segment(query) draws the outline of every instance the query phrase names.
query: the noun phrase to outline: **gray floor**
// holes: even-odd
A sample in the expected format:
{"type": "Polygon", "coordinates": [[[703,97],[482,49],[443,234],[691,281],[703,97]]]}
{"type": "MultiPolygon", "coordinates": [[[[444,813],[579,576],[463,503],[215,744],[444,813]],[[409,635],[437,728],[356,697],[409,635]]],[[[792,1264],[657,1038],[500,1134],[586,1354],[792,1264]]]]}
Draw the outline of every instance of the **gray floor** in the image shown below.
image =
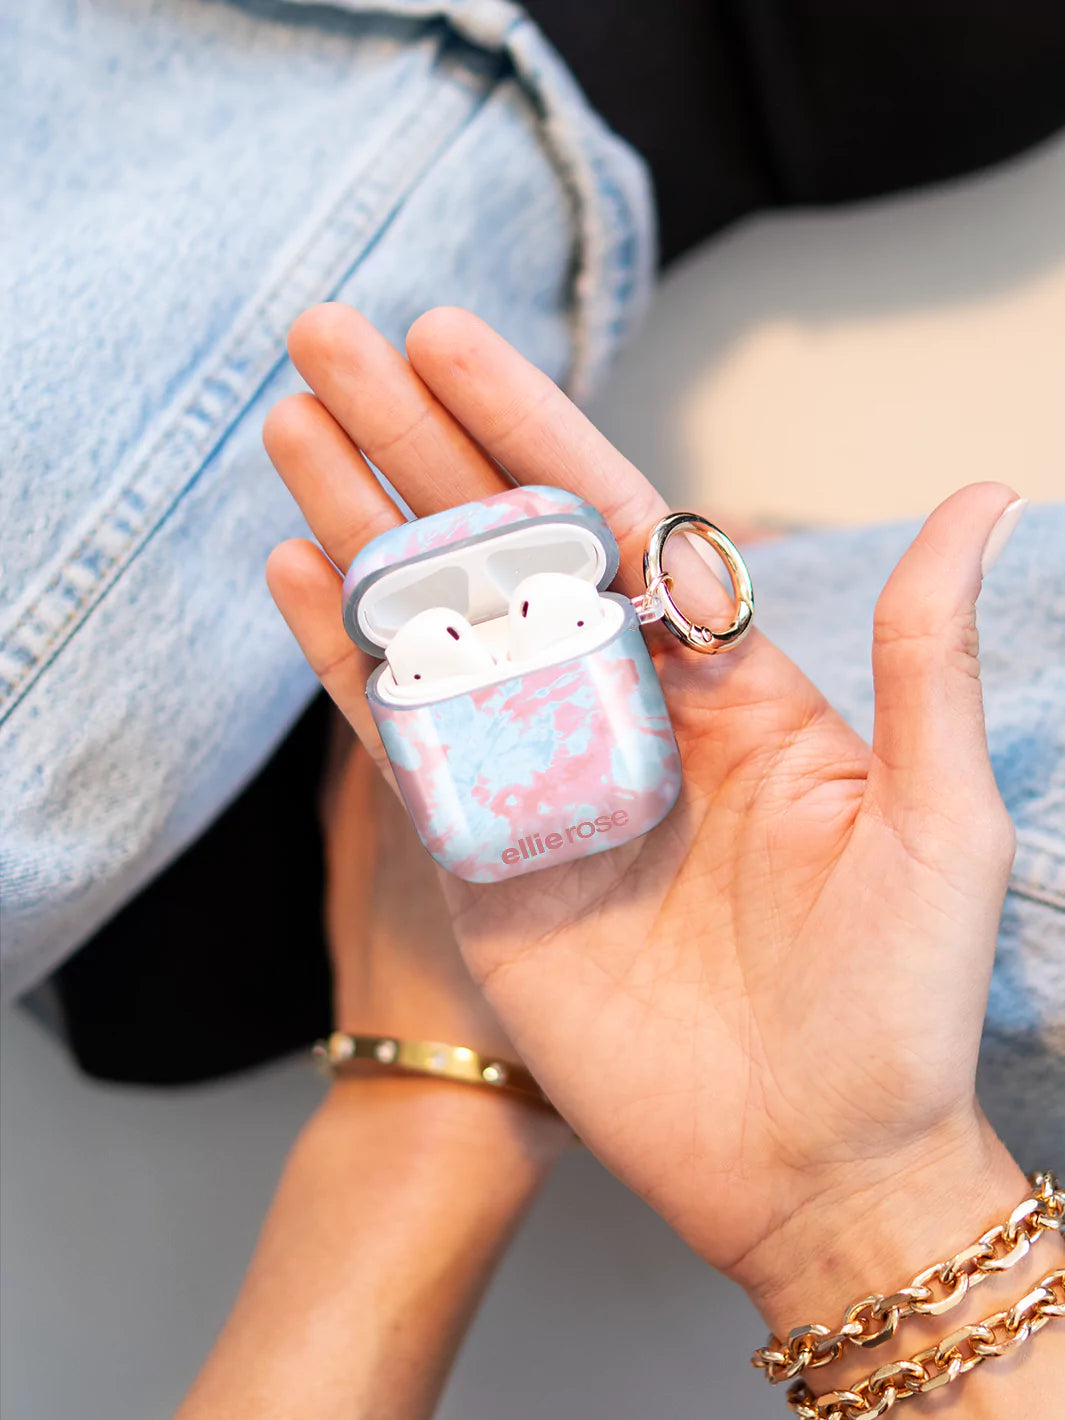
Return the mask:
{"type": "MultiPolygon", "coordinates": [[[[1004,471],[1033,496],[1061,495],[1061,393],[1042,398],[1065,363],[1065,145],[1059,142],[1015,165],[947,189],[845,212],[756,221],[699,253],[667,282],[645,337],[627,357],[594,415],[679,505],[792,521],[798,507],[810,521],[910,514],[970,477],[1004,471]],[[934,390],[999,391],[998,398],[924,399],[930,381],[934,390]],[[831,410],[849,411],[856,443],[824,437],[839,424],[831,410]],[[987,451],[1014,446],[1013,468],[996,470],[987,451]],[[892,477],[855,480],[866,459],[892,477]],[[891,418],[872,403],[887,388],[891,418]]],[[[233,1296],[288,1143],[318,1096],[319,1082],[301,1065],[283,1066],[235,1083],[170,1095],[95,1087],[78,1078],[46,1031],[20,1011],[2,1021],[2,1409],[4,1420],[136,1420],[169,1414],[200,1361],[233,1296]]],[[[745,1358],[763,1330],[743,1297],[696,1262],[648,1211],[577,1151],[565,1160],[504,1266],[471,1336],[441,1411],[442,1420],[522,1420],[549,1416],[636,1420],[667,1413],[679,1420],[780,1417],[783,1403],[749,1371],[745,1358]]]]}
{"type": "MultiPolygon", "coordinates": [[[[141,1420],[170,1413],[210,1344],[241,1276],[285,1149],[321,1092],[320,1080],[302,1063],[272,1069],[241,1081],[172,1095],[92,1086],[77,1077],[51,1037],[24,1012],[5,1012],[2,1029],[3,1186],[0,1195],[4,1241],[0,1407],[5,1420],[141,1420]]],[[[654,1216],[580,1151],[568,1154],[500,1272],[468,1342],[440,1412],[441,1420],[539,1420],[545,1415],[623,1420],[668,1412],[679,1420],[741,1414],[749,1420],[780,1418],[780,1403],[749,1370],[744,1358],[764,1330],[743,1295],[699,1264],[654,1216]]]]}

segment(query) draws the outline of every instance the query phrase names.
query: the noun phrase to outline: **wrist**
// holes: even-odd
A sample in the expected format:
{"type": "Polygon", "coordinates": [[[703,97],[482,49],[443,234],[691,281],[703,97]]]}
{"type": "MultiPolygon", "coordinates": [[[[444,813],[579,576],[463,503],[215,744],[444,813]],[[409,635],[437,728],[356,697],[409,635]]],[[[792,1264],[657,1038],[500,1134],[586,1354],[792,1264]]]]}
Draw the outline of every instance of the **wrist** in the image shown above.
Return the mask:
{"type": "MultiPolygon", "coordinates": [[[[985,1231],[1004,1221],[1028,1191],[1028,1181],[981,1114],[975,1111],[970,1119],[949,1125],[885,1161],[856,1163],[836,1176],[828,1171],[786,1221],[745,1257],[732,1274],[744,1287],[776,1336],[784,1338],[793,1327],[815,1323],[838,1327],[846,1307],[873,1293],[889,1294],[909,1284],[914,1275],[972,1245],[985,1231]]],[[[1012,1304],[1065,1258],[1065,1243],[1053,1231],[1008,1271],[990,1276],[955,1308],[941,1316],[912,1315],[880,1349],[845,1347],[841,1359],[810,1374],[815,1393],[846,1387],[886,1362],[911,1356],[958,1328],[1012,1304]]]]}
{"type": "MultiPolygon", "coordinates": [[[[796,1306],[830,1313],[876,1287],[888,1292],[935,1259],[948,1256],[989,1227],[1004,1206],[1007,1214],[1027,1188],[1022,1172],[980,1114],[975,1113],[882,1158],[854,1161],[842,1166],[827,1166],[809,1180],[785,1220],[755,1246],[731,1272],[772,1326],[796,1306]]],[[[788,1322],[788,1326],[807,1320],[805,1313],[788,1322]]]]}
{"type": "Polygon", "coordinates": [[[569,1128],[553,1110],[503,1091],[426,1077],[368,1070],[361,1074],[335,1079],[304,1133],[325,1157],[372,1137],[378,1147],[404,1162],[411,1173],[446,1158],[459,1159],[475,1170],[480,1160],[494,1160],[498,1166],[534,1185],[551,1170],[573,1137],[569,1128]]]}
{"type": "Polygon", "coordinates": [[[467,1321],[518,1223],[566,1142],[568,1132],[558,1117],[497,1092],[432,1080],[383,1077],[337,1081],[309,1120],[289,1156],[237,1307],[182,1416],[361,1416],[430,1414],[467,1321]]]}

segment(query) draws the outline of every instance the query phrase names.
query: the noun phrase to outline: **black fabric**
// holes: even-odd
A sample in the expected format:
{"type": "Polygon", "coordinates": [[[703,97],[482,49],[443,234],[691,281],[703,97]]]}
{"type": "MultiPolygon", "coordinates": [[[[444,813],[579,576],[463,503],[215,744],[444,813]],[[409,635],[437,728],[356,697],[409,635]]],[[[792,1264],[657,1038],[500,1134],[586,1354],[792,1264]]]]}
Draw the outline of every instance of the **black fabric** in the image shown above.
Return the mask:
{"type": "MultiPolygon", "coordinates": [[[[527,8],[560,50],[600,113],[650,162],[659,206],[663,258],[670,258],[757,207],[848,201],[961,174],[1019,152],[1065,124],[1065,5],[1052,0],[973,1],[949,6],[918,0],[844,4],[807,0],[527,0],[527,8]]],[[[127,907],[58,973],[56,980],[72,1049],[84,1070],[110,1079],[181,1084],[251,1065],[305,1044],[328,1027],[328,983],[320,914],[322,874],[316,799],[328,720],[319,700],[256,780],[196,845],[127,907]]]]}
{"type": "Polygon", "coordinates": [[[978,0],[947,4],[926,0],[682,0],[526,0],[526,7],[567,60],[589,97],[608,122],[648,158],[656,188],[663,259],[670,260],[727,223],[759,207],[846,202],[956,176],[1011,156],[1065,126],[1065,4],[1053,0],[978,0]]]}
{"type": "Polygon", "coordinates": [[[329,725],[330,703],[320,694],[263,771],[193,846],[144,890],[57,972],[54,979],[71,1049],[83,1070],[102,1079],[163,1085],[188,1084],[249,1067],[304,1046],[330,1028],[330,981],[321,915],[323,860],[317,801],[329,725]]]}

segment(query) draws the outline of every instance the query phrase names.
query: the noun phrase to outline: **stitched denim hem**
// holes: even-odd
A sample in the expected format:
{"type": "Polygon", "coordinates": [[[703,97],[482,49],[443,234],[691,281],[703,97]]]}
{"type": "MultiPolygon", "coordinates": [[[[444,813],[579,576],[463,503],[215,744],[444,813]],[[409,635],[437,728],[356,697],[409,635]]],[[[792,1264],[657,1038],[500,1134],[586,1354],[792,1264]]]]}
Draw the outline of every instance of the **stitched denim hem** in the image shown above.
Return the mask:
{"type": "MultiPolygon", "coordinates": [[[[485,96],[488,84],[465,64],[455,64],[443,80],[407,96],[403,110],[368,162],[365,158],[281,257],[258,293],[175,406],[168,410],[120,469],[112,487],[52,564],[12,609],[12,620],[0,638],[0,725],[12,711],[62,645],[121,575],[283,356],[287,328],[300,310],[332,291],[378,237],[398,203],[450,143],[485,96]]],[[[649,192],[643,166],[594,116],[531,22],[514,6],[493,1],[478,6],[394,2],[390,5],[344,3],[349,10],[447,18],[468,39],[512,59],[541,110],[563,175],[576,195],[580,256],[575,276],[574,353],[570,384],[575,393],[586,389],[647,302],[654,268],[649,192]],[[583,150],[583,131],[610,150],[609,160],[583,150]]]]}
{"type": "MultiPolygon", "coordinates": [[[[574,287],[573,359],[566,389],[579,401],[591,393],[614,352],[644,315],[652,293],[657,256],[650,177],[641,159],[610,131],[587,102],[563,60],[520,6],[507,0],[389,0],[383,4],[367,0],[336,0],[337,5],[353,13],[385,12],[424,19],[441,18],[472,44],[508,57],[539,110],[550,153],[575,202],[577,236],[574,287]]],[[[321,0],[288,0],[296,6],[316,6],[321,0]]]]}
{"type": "Polygon", "coordinates": [[[19,189],[38,254],[12,241],[26,335],[11,374],[13,463],[6,476],[24,548],[10,559],[0,629],[2,987],[4,996],[29,988],[197,836],[258,769],[312,693],[314,681],[266,594],[261,568],[276,541],[307,532],[297,508],[268,469],[257,432],[268,404],[301,385],[284,353],[288,325],[309,304],[338,296],[362,308],[397,345],[416,314],[440,300],[473,305],[574,393],[589,385],[646,299],[653,269],[650,192],[642,162],[602,125],[518,8],[501,4],[468,5],[454,24],[448,6],[338,5],[305,17],[281,0],[219,6],[191,0],[160,10],[141,0],[87,32],[58,0],[20,23],[33,90],[10,101],[29,114],[64,101],[74,146],[27,124],[19,189]],[[126,158],[121,126],[152,98],[156,73],[174,81],[126,158]],[[96,243],[92,226],[107,209],[113,161],[115,225],[96,243]],[[64,378],[73,396],[54,423],[48,405],[64,378]],[[228,162],[233,164],[232,200],[217,196],[228,162]],[[270,203],[257,236],[255,201],[270,203]]]}
{"type": "Polygon", "coordinates": [[[101,502],[47,575],[44,585],[25,598],[0,644],[0,723],[11,712],[53,655],[115,581],[163,519],[279,359],[290,322],[299,311],[335,285],[376,235],[405,190],[445,143],[482,95],[459,74],[431,94],[415,93],[385,141],[387,164],[373,158],[345,181],[343,193],[282,258],[212,358],[203,366],[180,402],[168,410],[120,470],[111,494],[101,502]]]}
{"type": "Polygon", "coordinates": [[[1018,833],[1016,855],[1010,882],[1010,891],[1020,896],[1056,909],[1065,913],[1065,843],[1056,843],[1047,836],[1018,833]]]}

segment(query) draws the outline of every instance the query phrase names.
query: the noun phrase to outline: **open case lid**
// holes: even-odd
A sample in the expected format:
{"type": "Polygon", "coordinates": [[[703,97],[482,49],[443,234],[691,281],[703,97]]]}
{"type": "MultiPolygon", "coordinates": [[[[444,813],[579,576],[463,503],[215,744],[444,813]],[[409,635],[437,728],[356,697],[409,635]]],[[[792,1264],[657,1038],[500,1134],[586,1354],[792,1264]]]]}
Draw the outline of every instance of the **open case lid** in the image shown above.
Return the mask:
{"type": "Polygon", "coordinates": [[[432,606],[446,606],[464,615],[472,624],[505,615],[514,587],[533,572],[556,571],[582,577],[605,590],[617,574],[620,550],[607,523],[593,506],[567,490],[546,486],[523,486],[394,527],[368,543],[353,560],[343,585],[343,617],[348,636],[364,650],[379,657],[396,631],[415,614],[432,606]]]}

